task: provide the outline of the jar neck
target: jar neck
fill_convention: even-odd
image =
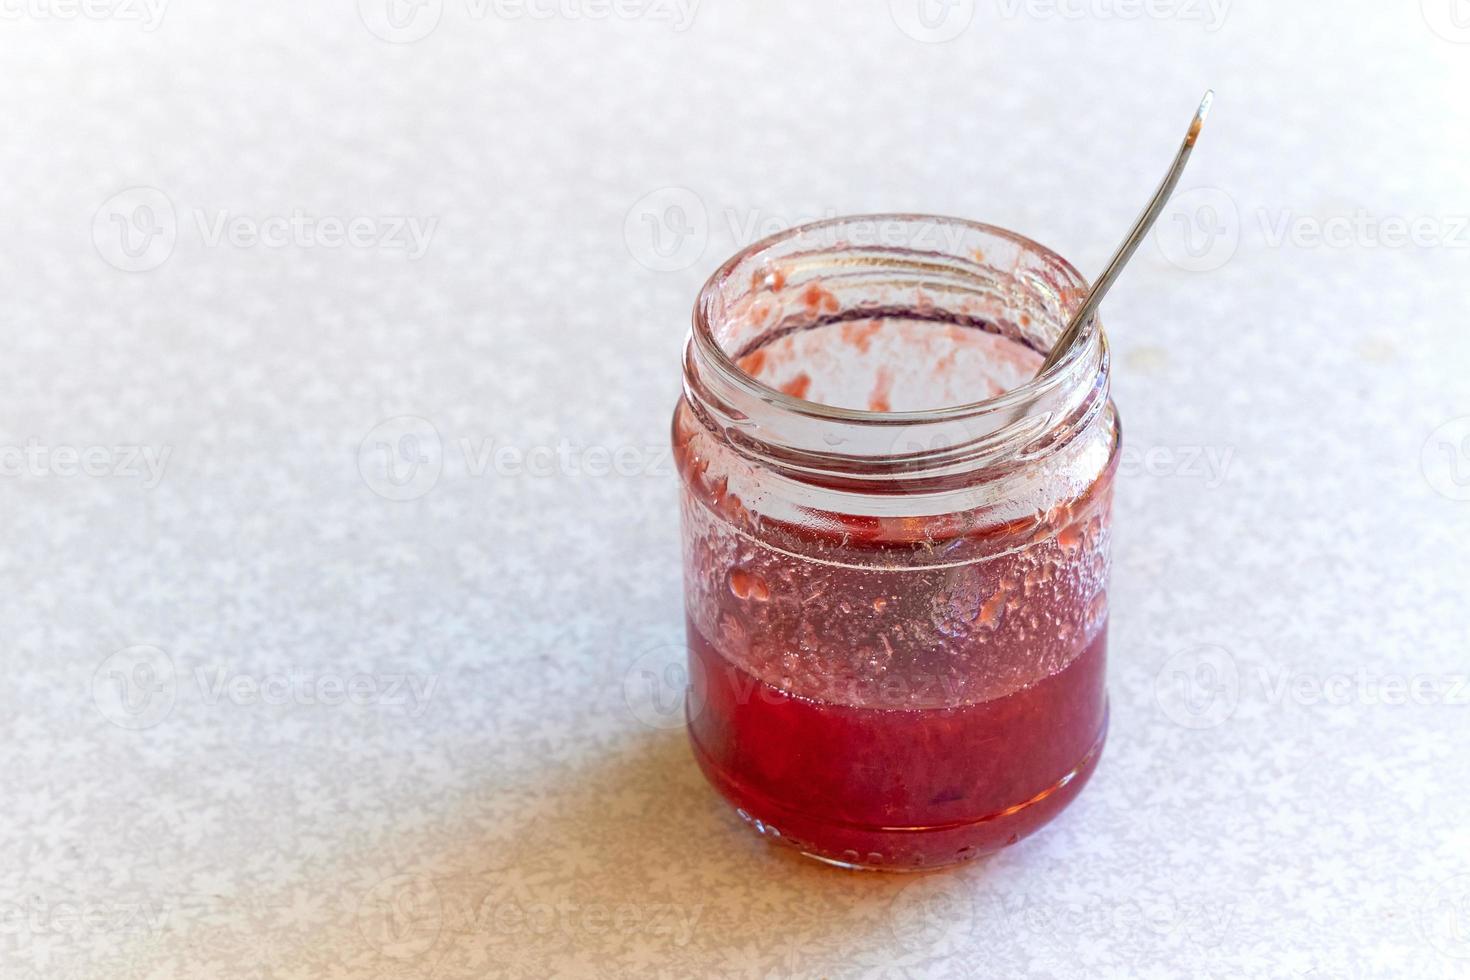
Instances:
[[[713,275],[700,294],[684,356],[685,399],[704,426],[757,466],[796,482],[867,494],[927,493],[976,484],[1026,467],[1044,466],[1108,409],[1109,354],[1102,328],[1095,320],[1059,364],[992,397],[963,403],[886,411],[823,404],[781,390],[742,367],[753,352],[804,332],[825,331],[837,338],[848,324],[902,321],[949,332],[947,336],[1009,346],[1037,365],[1064,328],[1067,314],[1079,302],[1087,284],[1069,264],[1043,247],[998,228],[950,219],[898,215],[819,222],[768,239],[735,256]],[[878,245],[853,244],[859,226],[887,228],[889,235]]]

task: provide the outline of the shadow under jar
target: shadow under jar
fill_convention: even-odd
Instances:
[[[1104,334],[1095,322],[1068,356],[1038,379],[1034,375],[1086,288],[1076,270],[1048,249],[999,228],[947,218],[889,215],[818,222],[763,240],[726,262],[700,292],[684,360],[684,393],[673,418],[673,445],[681,482],[690,689],[686,709],[694,752],[706,776],[756,830],[820,860],[849,867],[895,870],[933,869],[993,852],[1040,828],[1074,798],[1096,766],[1108,723],[1104,680],[1111,493],[1119,443]]]

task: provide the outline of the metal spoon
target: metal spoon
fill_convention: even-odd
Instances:
[[[1104,272],[1095,283],[1082,305],[1072,317],[1066,329],[1057,340],[1037,374],[1042,373],[1060,361],[1074,344],[1084,327],[1095,315],[1100,304],[1162,212],[1179,181],[1195,146],[1212,103],[1214,94],[1212,90],[1206,92],[1192,121],[1183,143],[1169,171],[1145,211],[1141,214]]]

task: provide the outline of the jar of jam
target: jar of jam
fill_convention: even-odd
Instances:
[[[690,688],[685,711],[694,752],[708,779],[756,830],[813,858],[847,867],[895,870],[933,869],[993,852],[1040,828],[1076,796],[1098,762],[1108,722],[1104,679],[1111,489],[1120,446],[1105,337],[1096,321],[1062,361],[1037,378],[1037,370],[1087,286],[1075,269],[1051,251],[1010,231],[957,219],[892,215],[819,221],[757,243],[723,264],[699,295],[684,358],[684,393],[673,418],[673,442],[681,483]]]

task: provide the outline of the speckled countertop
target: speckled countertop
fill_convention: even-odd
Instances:
[[[220,4],[184,0],[19,0],[3,8],[0,438],[0,608],[6,667],[0,691],[0,976],[114,980],[539,976],[1470,977],[1470,349],[1469,28],[1453,0],[1149,0],[797,3],[451,0]],[[1128,447],[1118,485],[1112,598],[1112,737],[1093,783],[1044,833],[963,872],[911,878],[841,874],[768,849],[706,788],[689,757],[668,698],[629,680],[677,655],[682,633],[675,487],[664,446],[691,296],[722,256],[765,232],[828,213],[909,210],[970,216],[1020,230],[1095,271],[1156,181],[1196,97],[1209,84],[1220,92],[1215,117],[1174,209],[1107,306]]]

